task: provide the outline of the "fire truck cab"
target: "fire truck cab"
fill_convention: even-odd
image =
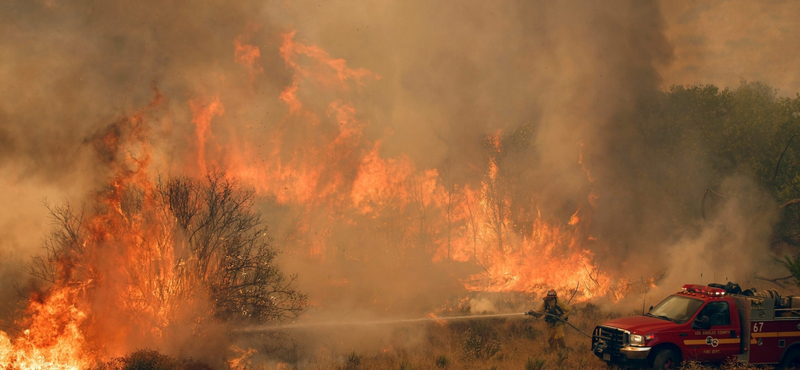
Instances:
[[[777,364],[784,367],[800,367],[800,297],[780,297],[777,291],[771,290],[756,292],[749,290],[743,292],[734,284],[689,285],[684,285],[680,291],[666,298],[644,315],[625,317],[606,322],[593,329],[592,350],[601,359],[610,365],[625,367],[664,369],[676,368],[684,361],[697,361],[707,363],[719,363],[731,359],[742,363],[759,364]],[[735,292],[725,288],[735,286]]]

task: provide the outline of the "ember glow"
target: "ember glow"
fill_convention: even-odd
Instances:
[[[141,8],[98,4],[98,13],[64,3],[44,2],[41,14],[67,7],[76,14],[92,14],[86,21],[58,23],[48,41],[35,54],[42,66],[19,54],[32,40],[14,39],[15,66],[0,70],[19,92],[0,103],[0,120],[9,117],[38,129],[0,131],[0,161],[9,152],[22,159],[0,169],[13,175],[2,183],[20,192],[27,175],[56,188],[71,183],[70,191],[48,197],[57,232],[46,235],[43,251],[26,235],[24,259],[33,256],[31,296],[0,334],[0,369],[87,369],[140,348],[155,348],[170,355],[216,357],[218,366],[246,370],[261,353],[231,340],[210,286],[237,258],[210,261],[196,251],[163,191],[164,182],[177,177],[198,181],[216,173],[255,195],[242,205],[264,217],[263,237],[282,254],[274,261],[288,276],[297,275],[298,291],[307,292],[311,319],[330,317],[342,312],[363,312],[370,323],[389,318],[463,316],[477,295],[501,293],[534,301],[548,288],[573,296],[572,302],[619,302],[639,280],[653,286],[650,276],[626,276],[622,267],[639,225],[629,220],[647,212],[628,212],[629,198],[617,205],[616,178],[604,155],[612,151],[616,120],[628,113],[642,89],[649,91],[660,82],[653,66],[668,58],[655,6],[622,1],[632,13],[600,19],[582,7],[519,2],[502,10],[508,20],[483,17],[495,13],[495,5],[479,4],[426,13],[399,3],[391,6],[370,3],[368,16],[347,7],[329,14],[324,6],[300,2],[213,4],[182,10],[154,3]],[[631,25],[634,45],[617,36],[594,42],[595,29],[565,28],[564,24],[591,25],[598,21]],[[268,327],[296,318],[287,316],[256,324]],[[234,306],[245,322],[253,310]],[[228,235],[212,235],[207,239],[223,245]],[[43,25],[57,20],[27,13]],[[640,56],[638,45],[659,50]],[[28,89],[28,79],[49,81]],[[620,60],[605,61],[606,55],[621,55]]]
[[[437,168],[419,168],[407,156],[383,157],[380,140],[368,140],[363,131],[369,125],[352,102],[337,98],[329,102],[322,116],[301,99],[306,89],[341,92],[381,79],[379,75],[361,68],[354,69],[317,46],[297,42],[292,31],[286,34],[280,52],[294,78],[279,96],[289,112],[265,138],[238,137],[223,146],[215,134],[215,120],[225,115],[225,96],[198,97],[189,101],[195,135],[184,167],[198,175],[223,164],[235,176],[254,188],[259,196],[275,199],[279,205],[300,209],[293,243],[321,265],[331,258],[331,231],[344,225],[374,229],[397,214],[406,215],[409,229],[392,246],[400,255],[422,249],[431,263],[459,262],[482,265],[484,272],[460,278],[465,291],[538,293],[550,288],[566,290],[581,286],[578,302],[607,294],[611,278],[598,272],[593,255],[584,245],[592,239],[587,230],[593,193],[574,212],[567,225],[550,222],[540,214],[520,233],[514,213],[519,208],[536,209],[536,204],[513,204],[501,172],[503,132],[487,135],[487,158],[477,182],[445,183]],[[202,278],[187,272],[186,246],[173,234],[174,223],[153,205],[158,194],[151,168],[150,125],[158,122],[150,118],[162,103],[160,95],[147,108],[110,126],[105,132],[92,140],[111,174],[105,189],[98,193],[99,210],[75,225],[75,251],[52,260],[52,286],[31,301],[23,324],[25,331],[16,337],[0,331],[0,367],[26,369],[87,369],[97,362],[118,356],[144,343],[160,343],[171,338],[168,333],[173,326],[208,322],[211,317],[194,288]],[[242,37],[234,39],[235,59],[253,72],[259,56],[258,49],[242,44]],[[265,140],[273,146],[267,160],[257,160],[250,151],[257,143],[254,139]],[[232,368],[241,368],[254,351],[237,349],[238,356],[227,363]],[[330,286],[348,285],[348,279],[337,279]],[[337,130],[324,130],[323,124],[330,124]],[[286,135],[300,136],[287,141]],[[325,134],[305,134],[322,130]]]
[[[536,209],[537,204],[513,204],[499,167],[503,149],[503,132],[497,132],[486,136],[488,157],[477,177],[482,181],[445,184],[437,168],[419,168],[407,156],[385,157],[381,155],[381,140],[369,141],[362,132],[370,123],[361,119],[353,103],[336,97],[327,103],[325,115],[321,116],[299,98],[305,90],[346,91],[380,79],[380,75],[361,68],[350,68],[343,59],[335,59],[318,46],[305,44],[294,39],[295,32],[284,34],[281,54],[287,68],[293,72],[293,83],[282,91],[281,98],[289,111],[280,127],[268,135],[274,153],[264,162],[258,162],[232,147],[226,152],[237,154],[220,160],[239,178],[245,179],[263,196],[275,198],[279,204],[303,208],[302,215],[325,215],[325,228],[335,228],[337,224],[362,224],[366,228],[376,228],[375,222],[396,213],[409,213],[415,218],[407,235],[396,246],[401,251],[420,247],[429,253],[431,262],[456,261],[477,263],[486,271],[461,279],[467,291],[540,293],[550,288],[573,290],[582,281],[580,301],[604,295],[610,290],[610,278],[598,272],[593,255],[585,245],[592,239],[587,227],[591,221],[590,207],[597,194],[587,194],[587,200],[576,208],[567,225],[548,220],[540,214],[524,228],[526,233],[517,232],[515,209]],[[328,256],[328,233],[324,231],[300,242],[310,256],[325,260]],[[324,134],[285,140],[288,125],[297,125],[311,131],[325,130],[325,123],[336,128]],[[196,132],[207,132],[207,113],[195,111]],[[303,234],[310,234],[311,218],[297,220]],[[592,178],[581,157],[575,159],[584,169],[590,182]],[[288,162],[282,159],[281,153],[290,153]],[[207,160],[201,151],[199,158],[201,165]],[[234,145],[247,142],[247,138],[239,138]]]
[[[203,278],[189,267],[196,262],[190,258],[184,241],[175,235],[175,222],[154,204],[159,196],[155,182],[148,173],[151,159],[147,121],[151,112],[159,107],[162,98],[158,94],[149,107],[109,126],[106,132],[93,138],[93,143],[109,171],[110,177],[106,187],[98,193],[96,212],[76,211],[65,205],[53,212],[67,226],[48,239],[48,257],[36,260],[34,273],[51,284],[45,291],[33,296],[23,318],[18,323],[25,330],[12,338],[6,332],[0,332],[0,369],[88,369],[98,363],[147,345],[165,346],[169,341],[177,339],[168,331],[183,327],[194,330],[194,335],[205,335],[197,326],[210,323],[210,310],[201,304],[205,299],[198,288]]]
[[[33,300],[26,313],[29,321],[27,329],[15,338],[11,340],[7,333],[0,331],[0,368],[7,369],[46,369],[75,370],[86,369],[93,365],[93,355],[81,329],[82,325],[86,319],[86,314],[75,307],[75,302],[79,301],[79,289],[67,287],[53,288],[43,301]]]

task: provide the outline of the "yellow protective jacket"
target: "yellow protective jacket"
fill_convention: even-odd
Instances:
[[[542,314],[547,313],[558,316],[565,320],[567,319],[571,311],[571,307],[567,304],[558,300],[558,298],[553,299],[549,299],[545,298],[542,307],[537,311]],[[550,316],[544,315],[545,320],[549,326],[562,326],[564,323]]]

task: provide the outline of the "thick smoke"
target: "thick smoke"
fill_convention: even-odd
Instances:
[[[734,1],[707,3],[677,2],[663,2],[662,7],[668,26],[666,30],[670,41],[675,47],[675,62],[664,69],[665,79],[665,88],[673,84],[709,84],[732,87],[737,86],[742,78],[752,81],[763,81],[779,90],[780,95],[793,97],[800,89],[800,75],[797,68],[799,57],[798,50],[787,46],[798,42],[800,26],[793,17],[800,9],[800,4],[790,1],[769,3]]]
[[[490,136],[499,135],[509,139],[500,169],[515,182],[508,194],[520,208],[515,227],[523,231],[539,216],[565,225],[580,208],[593,219],[587,232],[598,239],[591,247],[611,271],[628,261],[650,261],[663,256],[671,241],[651,243],[675,232],[661,220],[678,213],[656,201],[662,194],[637,177],[640,166],[668,166],[652,158],[642,164],[629,150],[640,112],[662,83],[658,70],[671,61],[672,49],[664,34],[664,21],[657,3],[629,0],[583,2],[579,4],[538,1],[467,2],[462,1],[276,2],[251,1],[191,3],[149,0],[136,2],[52,1],[13,1],[0,4],[0,28],[7,37],[0,46],[0,81],[0,166],[5,180],[0,186],[0,195],[10,211],[0,215],[0,255],[14,254],[17,261],[37,252],[46,224],[46,212],[35,205],[43,197],[80,202],[105,180],[89,140],[115,120],[149,104],[156,90],[165,97],[158,128],[153,126],[154,172],[166,175],[200,172],[196,153],[222,164],[239,149],[254,163],[310,156],[306,143],[319,142],[342,124],[330,110],[331,102],[342,101],[341,108],[353,107],[353,121],[363,126],[363,143],[350,149],[355,153],[378,148],[380,157],[410,161],[416,170],[436,169],[443,180],[475,189],[485,177]],[[351,224],[330,226],[330,217],[309,207],[291,207],[268,195],[258,207],[268,220],[277,246],[283,248],[286,273],[298,273],[300,286],[318,306],[308,313],[321,320],[345,311],[357,316],[429,313],[466,293],[460,280],[481,270],[474,264],[437,264],[426,254],[392,249],[408,235],[392,234],[392,216],[381,220],[381,232]],[[281,47],[292,31],[296,42],[319,47],[354,71],[363,68],[371,76],[340,90],[321,83],[307,83],[297,90],[297,100],[320,120],[311,124],[292,114],[283,94],[298,76],[285,62]],[[318,237],[334,250],[325,261],[309,259],[296,246],[314,244]],[[360,159],[340,162],[343,182],[352,182]],[[639,264],[634,276],[668,267]],[[286,143],[278,151],[270,140],[277,131]],[[705,180],[699,175],[692,191],[701,195]],[[722,219],[745,211],[732,205]],[[298,63],[307,63],[310,55],[300,55]],[[380,301],[378,313],[368,307]]]
[[[686,279],[700,283],[724,283],[731,281],[749,287],[756,283],[754,275],[761,267],[762,275],[767,276],[764,272],[779,266],[765,248],[765,242],[770,236],[778,215],[778,207],[773,201],[748,179],[740,177],[730,177],[724,181],[720,189],[725,198],[709,199],[704,203],[707,222],[699,232],[684,236],[669,250],[664,251],[664,255],[670,263],[664,285],[668,290],[686,283]]]

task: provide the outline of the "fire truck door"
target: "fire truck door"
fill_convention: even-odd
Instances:
[[[683,338],[684,347],[683,352],[684,360],[694,360],[703,359],[703,352],[706,348],[705,339],[702,335],[701,331],[688,328],[679,332],[679,337]]]
[[[699,323],[693,327],[694,332],[691,336],[695,338],[692,344],[700,344],[699,348],[695,347],[698,360],[716,362],[738,355],[740,347],[740,334],[738,322],[734,323],[731,319],[730,307],[727,301],[712,301],[707,304],[697,316],[696,320],[706,320],[708,324],[703,325]],[[708,329],[698,328],[699,326],[708,327]]]

